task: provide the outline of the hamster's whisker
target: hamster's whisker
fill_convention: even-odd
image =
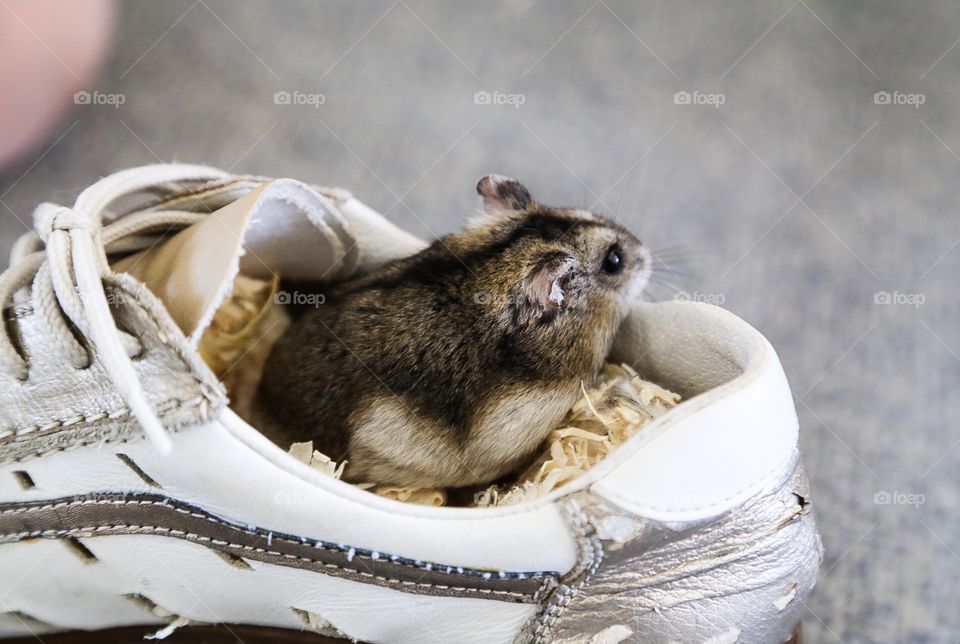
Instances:
[[[682,290],[688,286],[692,278],[689,274],[673,272],[666,272],[662,270],[658,270],[658,267],[654,266],[648,279],[650,283],[655,284],[676,290]]]
[[[655,261],[663,263],[705,264],[705,257],[701,256],[673,254],[658,252],[651,252],[651,255]]]
[[[667,277],[671,277],[679,279],[691,279],[694,275],[692,270],[688,267],[678,266],[654,261],[651,268],[652,274],[660,278]]]
[[[659,289],[648,288],[644,288],[643,292],[647,300],[652,302],[663,301],[674,299],[682,291],[663,288]]]
[[[648,283],[650,287],[658,287],[659,289],[663,289],[667,291],[671,294],[677,294],[685,291],[682,287],[673,283],[651,278]]]
[[[648,248],[654,258],[662,261],[669,260],[679,260],[683,261],[696,260],[703,260],[707,258],[706,254],[699,250],[679,247],[669,248]]]
[[[695,279],[696,275],[689,271],[681,270],[665,270],[654,267],[650,277],[657,281],[674,281],[687,284]]]
[[[702,249],[683,244],[676,244],[667,246],[648,246],[649,250],[656,255],[665,256],[703,257],[709,254]]]
[[[679,251],[696,251],[697,249],[692,247],[687,244],[673,244],[671,245],[661,246],[657,246],[656,249],[658,253],[666,252]]]
[[[681,259],[671,258],[666,258],[656,255],[652,255],[653,267],[662,271],[669,271],[677,269],[684,270],[697,266]]]
[[[697,251],[679,247],[674,247],[670,249],[649,249],[653,260],[652,272],[660,277],[667,275],[685,282],[693,281],[703,275],[709,264],[702,253],[693,254]]]

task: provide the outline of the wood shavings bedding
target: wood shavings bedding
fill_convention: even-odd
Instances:
[[[445,490],[416,488],[408,488],[367,483],[357,486],[390,499],[406,502],[437,506],[446,505],[447,497]],[[321,452],[313,449],[312,441],[295,443],[289,448],[288,453],[298,460],[328,475],[340,479],[348,461],[337,463]]]
[[[572,481],[598,463],[608,454],[638,432],[652,420],[680,402],[680,396],[643,379],[629,366],[607,363],[595,381],[588,386],[582,385],[582,396],[568,413],[561,425],[548,436],[543,453],[511,484],[488,487],[478,495],[475,505],[482,507],[519,503],[540,497]]]
[[[236,413],[248,421],[252,419],[252,405],[263,368],[273,345],[290,325],[290,319],[283,306],[275,301],[279,285],[279,274],[271,282],[241,275],[235,279],[231,295],[219,308],[212,318],[210,325],[202,334],[198,347],[201,357],[225,386],[229,394],[231,406]]]
[[[541,497],[577,478],[653,420],[680,402],[680,396],[642,378],[629,366],[606,363],[595,382],[580,385],[582,395],[567,414],[560,426],[549,435],[541,453],[514,481],[489,486],[473,495],[473,506],[486,507],[520,503]],[[231,408],[251,423],[258,416],[251,407],[261,371],[273,344],[289,325],[289,316],[275,298],[279,283],[278,276],[271,282],[238,276],[230,299],[218,310],[200,342],[200,355],[224,383],[230,395]],[[447,505],[447,490],[407,488],[369,483],[358,486],[390,499],[434,506]],[[336,463],[313,447],[311,442],[291,444],[289,453],[302,462],[334,478],[340,478],[347,462]]]

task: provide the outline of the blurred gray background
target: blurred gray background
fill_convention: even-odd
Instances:
[[[622,0],[478,3],[407,0],[376,2],[228,2],[224,0],[134,1],[121,4],[112,54],[91,91],[124,95],[123,106],[77,105],[34,153],[0,175],[0,251],[6,253],[39,200],[71,202],[78,190],[108,172],[135,164],[176,160],[344,186],[412,232],[429,238],[457,229],[476,206],[474,181],[489,171],[517,176],[545,203],[588,207],[620,218],[662,256],[658,297],[686,297],[721,303],[763,331],[777,348],[794,390],[826,553],[822,578],[808,607],[804,628],[809,642],[956,642],[960,636],[960,485],[960,314],[960,180],[960,5],[951,1],[626,2]],[[275,104],[275,92],[290,92],[291,104]]]

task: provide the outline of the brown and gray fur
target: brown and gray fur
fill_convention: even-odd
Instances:
[[[346,480],[423,487],[453,487],[490,482],[524,464],[577,399],[581,384],[597,374],[632,300],[638,299],[650,272],[650,256],[639,240],[619,224],[585,211],[539,206],[519,182],[495,175],[482,178],[477,186],[486,212],[465,231],[443,237],[417,255],[390,263],[373,273],[332,288],[324,304],[301,315],[272,351],[261,383],[261,402],[290,441],[314,440],[314,447],[336,460],[347,459]],[[615,244],[622,259],[622,271],[611,275],[608,255]]]

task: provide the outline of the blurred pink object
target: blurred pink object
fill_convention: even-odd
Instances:
[[[4,0],[0,5],[0,147],[0,169],[39,146],[58,120],[73,102],[73,93],[89,85],[106,55],[115,15],[113,0]]]

